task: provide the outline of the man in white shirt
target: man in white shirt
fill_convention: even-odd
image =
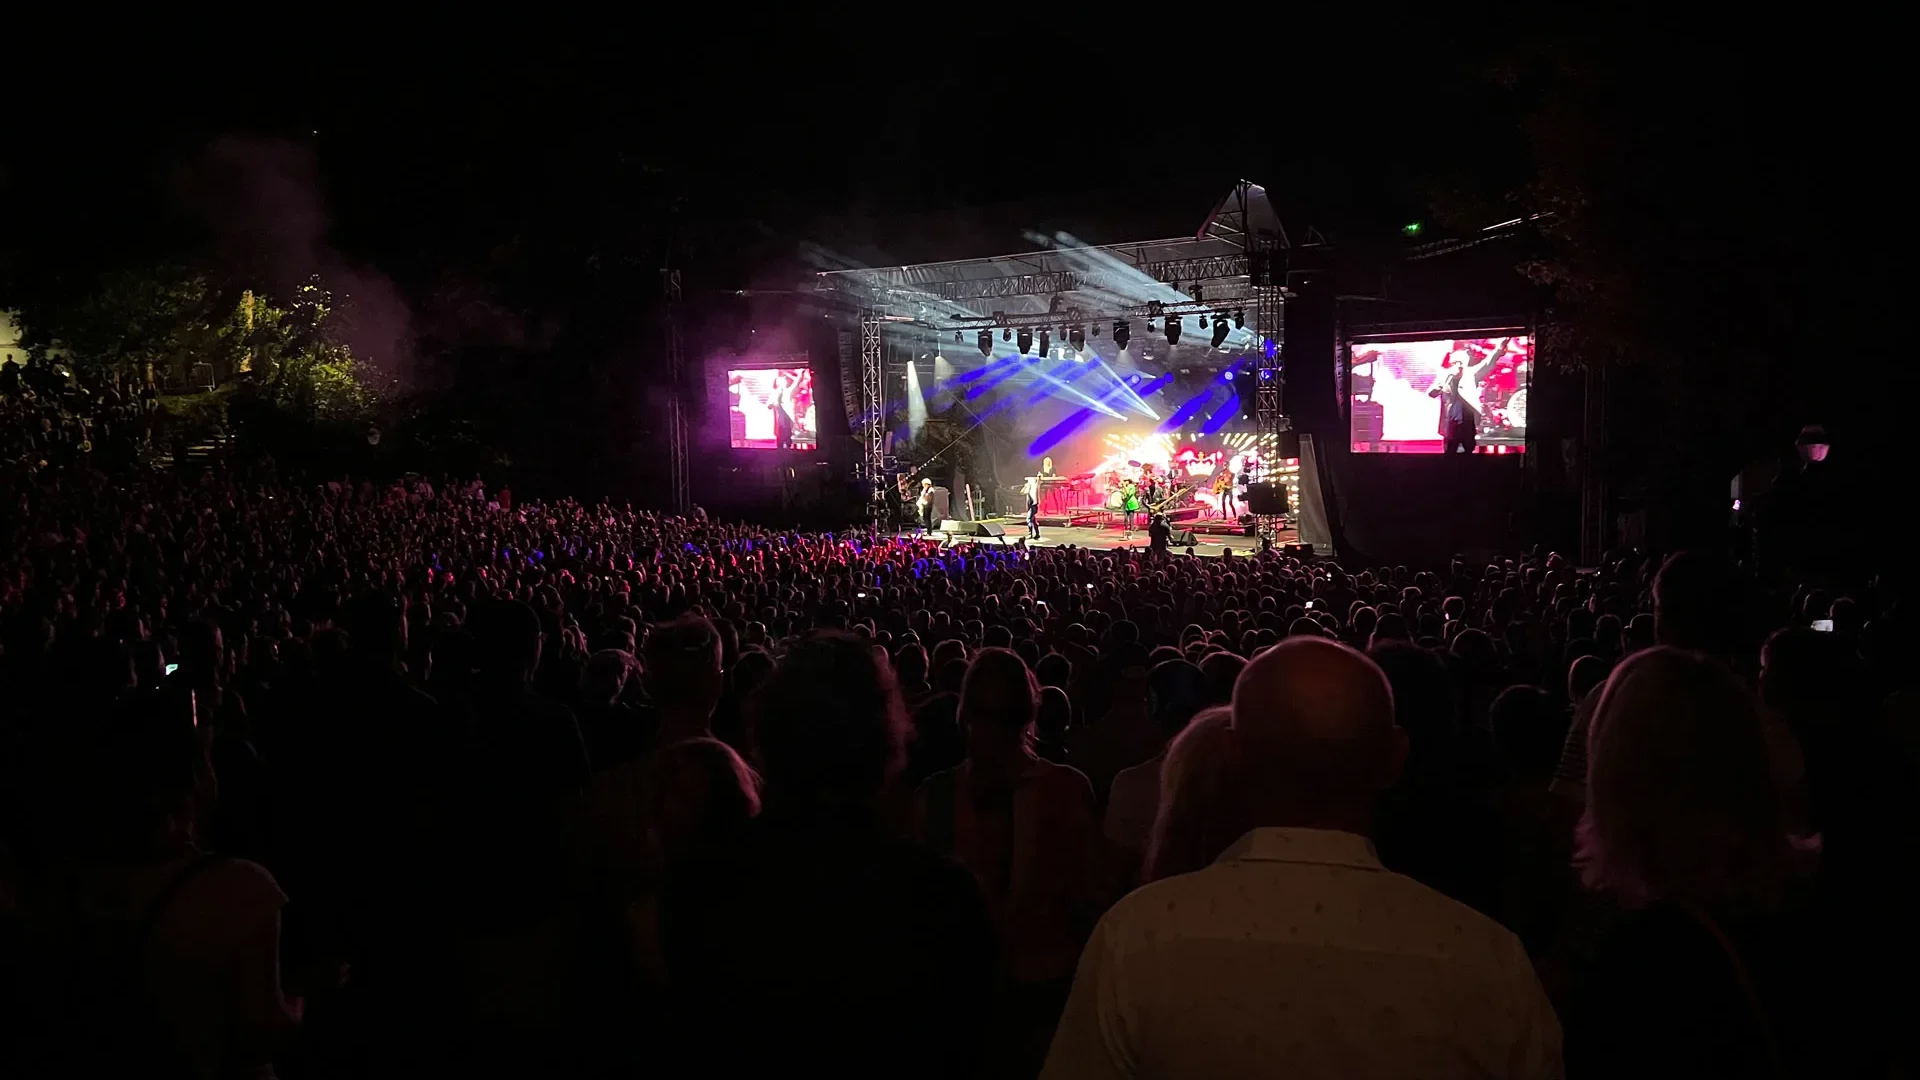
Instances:
[[[1423,1077],[1551,1078],[1561,1076],[1560,1027],[1516,936],[1474,911],[1381,866],[1366,834],[1376,796],[1393,782],[1405,758],[1406,736],[1394,723],[1391,690],[1379,669],[1360,653],[1323,638],[1289,638],[1249,663],[1236,683],[1233,702],[1233,793],[1253,827],[1206,869],[1157,882],[1128,895],[1102,919],[1084,953],[1042,1077]]]

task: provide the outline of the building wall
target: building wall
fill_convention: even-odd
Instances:
[[[28,357],[26,351],[21,345],[22,333],[12,312],[0,310],[0,364],[10,359],[19,364],[25,365]]]

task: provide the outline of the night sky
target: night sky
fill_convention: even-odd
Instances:
[[[1291,61],[1259,79],[1230,50],[1233,37],[1212,30],[1162,56],[1157,32],[1111,40],[956,33],[867,44],[816,33],[804,49],[785,33],[743,43],[692,30],[654,40],[651,48],[505,31],[482,47],[359,39],[351,46],[302,39],[280,42],[259,65],[220,63],[215,52],[125,50],[29,115],[7,154],[8,202],[38,208],[23,233],[31,249],[117,262],[206,245],[208,222],[246,196],[193,197],[211,147],[223,139],[283,143],[276,170],[307,154],[328,244],[417,291],[450,274],[480,276],[529,249],[556,259],[597,252],[612,258],[669,208],[709,237],[707,271],[742,278],[807,239],[864,260],[914,261],[1020,250],[1024,228],[1065,228],[1098,242],[1187,234],[1240,177],[1267,184],[1289,219],[1326,228],[1389,228],[1420,211],[1432,179],[1466,169],[1494,179],[1517,155],[1518,131],[1474,60],[1431,46],[1370,49],[1368,63]]]

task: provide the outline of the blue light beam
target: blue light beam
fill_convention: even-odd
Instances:
[[[1035,439],[1028,449],[1031,456],[1040,456],[1045,454],[1085,424],[1095,414],[1093,408],[1082,408],[1071,414]],[[1155,393],[1172,380],[1173,374],[1167,373],[1158,377],[1143,388],[1145,393]],[[1100,400],[1104,403],[1129,390],[1124,383],[1120,383]]]

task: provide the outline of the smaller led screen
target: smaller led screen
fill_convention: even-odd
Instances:
[[[803,367],[733,369],[726,372],[731,446],[735,448],[812,450],[818,448],[812,371]]]
[[[1525,449],[1528,387],[1532,376],[1534,343],[1528,335],[1354,343],[1350,346],[1351,364],[1348,382],[1351,449],[1356,452],[1520,454]]]

